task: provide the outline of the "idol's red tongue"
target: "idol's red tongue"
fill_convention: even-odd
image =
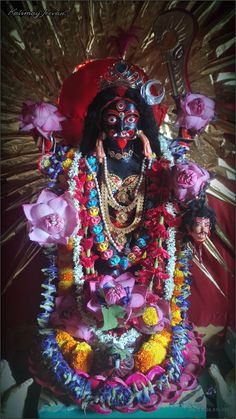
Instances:
[[[120,149],[123,150],[125,148],[128,141],[127,139],[121,139],[121,138],[117,140],[117,143]]]

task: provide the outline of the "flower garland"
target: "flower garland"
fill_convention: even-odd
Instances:
[[[166,269],[168,276],[164,284],[164,298],[169,302],[171,298],[173,293],[174,287],[174,273],[176,261],[176,247],[175,242],[176,232],[174,227],[169,227],[168,229],[168,233],[169,237],[166,242],[167,246],[167,251],[169,255],[169,258],[167,262]],[[176,215],[173,204],[169,203],[166,206],[167,211],[172,215],[174,216]]]
[[[49,371],[48,379],[46,385],[62,389],[77,403],[83,408],[89,407],[101,413],[111,413],[113,408],[125,413],[138,409],[151,410],[156,409],[158,405],[163,399],[159,392],[165,394],[164,401],[168,399],[167,392],[173,390],[173,383],[178,383],[182,375],[186,377],[185,369],[188,361],[188,354],[184,353],[189,344],[191,333],[191,327],[186,321],[188,305],[187,299],[190,293],[190,286],[191,280],[188,266],[192,256],[191,249],[187,248],[182,249],[176,261],[175,235],[176,213],[174,206],[169,203],[148,209],[146,220],[147,232],[142,234],[136,242],[136,247],[133,252],[139,247],[139,256],[133,260],[129,257],[129,263],[139,261],[145,269],[145,263],[154,266],[154,273],[157,279],[164,278],[165,282],[163,293],[170,303],[171,311],[171,326],[161,332],[153,333],[149,340],[143,343],[139,349],[134,355],[136,368],[142,372],[133,372],[124,380],[117,378],[110,379],[100,376],[89,376],[88,373],[93,354],[92,348],[86,343],[76,341],[67,332],[50,330],[50,315],[55,305],[54,296],[56,288],[52,282],[56,282],[58,273],[55,263],[55,255],[50,257],[50,267],[44,271],[49,276],[44,285],[46,292],[42,294],[45,300],[41,307],[45,312],[40,314],[38,320],[40,328],[41,339],[42,369],[46,367]],[[96,208],[98,201],[94,200],[96,196],[92,173],[84,173],[85,163],[80,154],[75,150],[70,163],[67,167],[69,192],[83,220],[73,241],[74,278],[78,295],[78,310],[83,315],[82,298],[82,290],[85,279],[81,264],[85,269],[87,274],[94,275],[94,262],[89,266],[85,263],[84,250],[88,259],[92,256],[91,249],[94,243],[101,254],[110,250],[99,247],[102,244],[106,244],[106,240],[99,242],[96,238],[102,232],[93,227],[101,226],[101,219]],[[93,326],[92,331],[95,337],[95,345],[102,348],[106,346],[120,349],[127,348],[132,352],[132,346],[140,335],[136,329],[132,328],[118,337],[102,331]],[[151,305],[145,312],[145,319],[151,326],[155,312]],[[194,383],[194,378],[188,376],[187,384],[177,390],[180,392],[187,388],[189,383]],[[95,237],[88,237],[89,228]],[[35,376],[41,376],[36,367]],[[147,238],[151,244],[150,248],[147,244]],[[165,243],[167,251],[161,246]],[[164,271],[168,273],[166,280]],[[49,384],[52,377],[53,383]],[[146,273],[144,268],[141,272]],[[94,162],[93,157],[90,162]]]
[[[163,400],[160,396],[159,391],[167,391],[168,387],[173,392],[170,383],[179,381],[181,374],[185,379],[185,387],[178,390],[180,392],[188,388],[188,384],[193,385],[194,381],[193,376],[189,376],[185,370],[187,363],[187,357],[184,352],[189,341],[189,331],[192,327],[185,321],[188,305],[186,300],[190,293],[190,284],[191,282],[188,264],[192,256],[191,249],[185,248],[179,254],[174,278],[175,288],[171,302],[172,308],[172,335],[171,342],[168,348],[169,353],[167,359],[162,367],[157,367],[151,368],[146,375],[139,373],[135,373],[130,376],[124,381],[120,379],[105,380],[101,378],[91,380],[89,376],[84,373],[76,373],[68,364],[62,355],[60,347],[61,345],[57,337],[59,335],[47,328],[47,320],[40,324],[44,329],[44,333],[41,337],[41,348],[43,359],[43,365],[46,365],[54,381],[54,385],[61,387],[75,402],[80,403],[82,408],[89,407],[101,413],[110,413],[112,409],[116,408],[124,412],[132,411],[137,408],[146,410],[156,408],[159,403]],[[162,345],[166,346],[169,340],[168,333],[163,333],[159,336],[153,335],[144,349],[148,346],[149,351],[156,351],[158,343],[162,342]],[[45,294],[45,303],[47,308],[49,302],[53,304],[51,292]],[[56,279],[56,270],[49,268],[46,272],[53,276],[54,280]],[[51,283],[48,289],[55,291],[55,289]],[[180,316],[176,316],[176,310],[179,310]]]
[[[170,166],[173,166],[174,164],[174,158],[172,153],[169,147],[168,140],[163,134],[159,133],[158,139],[160,144],[161,155],[162,155],[164,159],[168,160],[170,162]]]

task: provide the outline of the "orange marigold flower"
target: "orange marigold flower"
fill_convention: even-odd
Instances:
[[[69,150],[66,154],[67,158],[72,159],[74,158],[74,154],[75,150],[73,148]]]
[[[173,314],[173,311],[179,311],[179,308],[175,302],[176,301],[172,301],[171,304],[171,309]]]
[[[184,280],[184,276],[183,272],[179,269],[177,269],[179,268],[175,269],[174,276],[174,280],[175,284],[180,285],[182,285]]]
[[[86,342],[82,342],[77,344],[74,350],[71,355],[70,360],[70,366],[76,370],[79,370],[88,373],[90,370],[92,365],[93,357],[93,351],[91,347]]]
[[[73,238],[70,238],[66,247],[67,247],[67,250],[71,252],[73,251]]]
[[[69,340],[62,344],[61,350],[64,356],[68,357],[75,348],[76,344],[76,341],[74,340]]]
[[[75,342],[73,337],[68,333],[64,331],[58,330],[56,336],[56,341],[57,343],[60,347],[65,343],[69,341]]]
[[[138,352],[134,355],[135,367],[140,371],[143,373],[147,372],[149,370],[153,367],[162,363],[165,358],[166,354],[166,350],[162,344],[158,342],[152,341],[150,341],[143,344]]]
[[[59,271],[59,280],[64,282],[69,281],[73,281],[73,269],[71,268],[64,268]]]

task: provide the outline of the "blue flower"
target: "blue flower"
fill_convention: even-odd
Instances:
[[[100,222],[100,224],[95,225],[91,228],[91,232],[94,234],[98,234],[102,232],[103,230],[103,226]]]
[[[140,248],[144,248],[146,246],[146,242],[144,238],[139,238],[136,243],[138,247],[139,246]]]
[[[98,234],[95,239],[95,243],[100,243],[104,242],[105,238],[106,237],[102,234]]]
[[[103,388],[101,388],[99,392],[99,396],[100,400],[112,407],[125,406],[131,401],[132,393],[130,389],[118,384],[117,386],[113,387],[109,386],[111,385],[106,384]]]
[[[87,161],[91,167],[91,165],[96,165],[97,161],[95,156],[89,156],[87,159]]]
[[[113,267],[118,265],[120,261],[120,257],[117,255],[115,255],[110,258],[108,264],[109,262],[109,266]]]
[[[148,389],[144,389],[140,391],[135,393],[135,398],[137,401],[138,402],[142,404],[148,404],[150,401],[150,397],[148,393]]]
[[[90,198],[95,198],[97,195],[97,190],[95,189],[91,189],[89,193],[89,198],[92,199]]]
[[[129,259],[127,257],[123,256],[124,257],[121,257],[120,261],[120,265],[123,270],[126,270],[128,266],[129,262]]]
[[[98,203],[98,200],[95,198],[90,199],[87,203],[87,207],[89,208],[94,207],[96,207]]]

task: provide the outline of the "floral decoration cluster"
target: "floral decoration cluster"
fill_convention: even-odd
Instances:
[[[143,226],[135,233],[135,240],[130,249],[116,251],[112,245],[103,220],[98,179],[98,162],[94,154],[83,159],[78,149],[56,144],[54,152],[50,152],[54,131],[61,131],[61,122],[65,119],[53,105],[28,102],[24,104],[21,119],[21,129],[43,136],[46,153],[39,159],[39,170],[50,179],[47,189],[43,190],[35,203],[25,204],[23,208],[28,221],[30,239],[40,244],[49,260],[49,268],[42,270],[47,277],[43,283],[43,300],[38,318],[39,336],[31,366],[31,370],[40,384],[61,395],[68,394],[73,401],[84,409],[88,407],[100,413],[109,414],[114,409],[124,413],[141,409],[145,411],[155,410],[160,403],[174,402],[184,390],[194,388],[196,384],[196,375],[204,364],[204,350],[200,339],[187,320],[191,280],[190,269],[192,250],[185,244],[181,249],[176,237],[176,229],[181,221],[179,214],[181,209],[203,194],[210,179],[209,172],[185,158],[187,147],[178,141],[171,144],[162,136],[163,158],[153,160],[147,171],[148,186],[145,206]],[[195,132],[200,131],[214,118],[214,102],[202,95],[188,94],[180,100],[180,110],[176,125]],[[120,276],[98,275],[96,267],[98,261],[121,270]]]

